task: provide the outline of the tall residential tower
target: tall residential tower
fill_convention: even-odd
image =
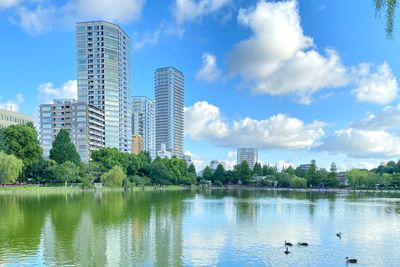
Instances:
[[[258,162],[258,149],[256,148],[237,148],[237,164],[241,164],[243,161],[247,161],[248,164],[251,169],[253,169],[254,165]]]
[[[155,70],[155,96],[156,118],[156,150],[160,151],[163,143],[165,144],[166,150],[179,158],[183,158],[184,134],[184,76],[182,72],[172,67],[166,67]]]
[[[102,21],[95,21],[93,22],[80,22],[76,24],[78,91],[78,100],[83,101],[100,109],[104,110],[104,114],[105,146],[119,149],[120,151],[131,152],[131,123],[130,100],[129,96],[130,92],[130,40],[127,34],[117,25]]]
[[[155,102],[146,97],[142,96],[134,96],[132,99],[132,136],[139,135],[143,138],[143,149],[151,154],[149,155],[154,159],[156,154],[155,145]]]

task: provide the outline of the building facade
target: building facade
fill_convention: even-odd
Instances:
[[[132,154],[135,155],[139,154],[140,152],[144,150],[144,146],[143,137],[140,135],[132,135]]]
[[[259,162],[258,161],[258,149],[256,148],[238,148],[237,151],[237,164],[241,164],[243,161],[247,161],[248,164],[251,169],[254,167],[255,163]]]
[[[144,150],[150,153],[151,158],[154,159],[156,155],[155,144],[155,102],[146,97],[142,96],[136,96],[132,98],[132,135],[139,135],[143,137]]]
[[[4,109],[0,109],[0,128],[6,127],[11,125],[20,124],[24,124],[29,122],[33,122],[32,117],[31,115],[28,115],[16,112],[11,111]]]
[[[69,133],[71,140],[75,146],[83,162],[88,162],[90,158],[90,153],[93,151],[104,147],[104,138],[105,134],[104,129],[104,111],[83,101],[78,101],[71,99],[61,99],[59,100],[54,100],[52,104],[43,104],[39,106],[40,118],[40,139],[44,154],[45,157],[49,157],[49,152],[52,147],[52,143],[61,129],[66,129]]]
[[[184,157],[183,149],[184,143],[184,76],[182,72],[172,67],[166,67],[155,70],[155,106],[156,114],[155,118],[156,126],[156,150],[161,152],[161,145],[165,143],[166,151],[170,152],[173,156],[180,158]]]
[[[104,110],[105,146],[119,149],[120,151],[131,152],[131,128],[130,93],[130,40],[127,34],[117,25],[102,21],[95,21],[93,22],[80,22],[76,24],[77,60],[77,68],[78,100],[87,102],[89,104]]]

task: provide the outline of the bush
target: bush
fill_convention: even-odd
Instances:
[[[23,166],[23,161],[17,158],[13,155],[8,155],[3,152],[0,152],[0,183],[4,183],[15,182],[18,177],[22,172]]]
[[[126,177],[125,173],[124,173],[122,168],[118,165],[116,165],[109,171],[101,176],[101,181],[105,186],[112,187],[121,187],[123,181]]]
[[[150,178],[146,177],[143,177],[137,175],[129,177],[130,182],[135,186],[142,186],[151,185],[151,183]]]
[[[307,181],[306,179],[295,176],[290,179],[290,187],[293,188],[303,188],[307,187]]]

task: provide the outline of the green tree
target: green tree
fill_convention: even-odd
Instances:
[[[261,165],[262,164],[258,162],[256,163],[255,164],[253,170],[253,174],[259,176],[263,176],[263,169]]]
[[[22,173],[23,165],[22,160],[21,160],[17,158],[13,155],[8,155],[5,153],[0,151],[0,183],[4,184],[6,183],[15,182],[18,177]]]
[[[241,181],[246,184],[247,183],[249,182],[252,176],[252,173],[247,161],[246,160],[239,164],[239,172],[238,174]]]
[[[150,177],[152,183],[155,184],[167,185],[171,184],[172,178],[172,176],[170,172],[164,163],[162,159],[158,158],[157,158],[152,162],[151,166]]]
[[[218,164],[217,168],[214,172],[211,178],[212,182],[214,183],[218,182],[218,184],[223,184],[225,179],[225,170],[222,164]]]
[[[339,183],[337,172],[337,168],[335,163],[332,163],[330,169],[330,171],[324,180],[324,182],[327,187],[332,187],[330,188],[336,187],[340,184]]]
[[[25,180],[28,177],[32,177],[36,176],[35,170],[37,170],[36,166],[40,164],[43,160],[42,153],[42,149],[39,142],[36,130],[32,123],[25,124],[12,125],[2,129],[0,138],[2,139],[1,144],[1,149],[5,151],[8,154],[12,154],[23,161],[23,176]]]
[[[189,165],[188,172],[196,175],[196,169],[193,163]]]
[[[50,149],[50,153],[49,158],[55,161],[59,164],[61,164],[65,162],[70,161],[78,165],[80,164],[80,157],[77,151],[76,150],[75,146],[71,141],[68,131],[64,129],[61,129],[57,135],[53,143],[52,144],[52,148]]]
[[[211,180],[212,178],[213,173],[212,169],[208,166],[207,165],[203,171],[202,178],[205,180]]]
[[[307,187],[307,181],[306,179],[295,176],[292,176],[289,183],[291,188],[303,188]]]
[[[374,0],[375,4],[376,11],[376,15],[381,15],[382,11],[386,9],[386,33],[389,38],[392,37],[394,31],[394,27],[395,9],[397,6],[398,1],[396,0]]]
[[[123,180],[126,178],[126,175],[123,170],[121,166],[117,165],[116,165],[109,171],[101,176],[101,181],[105,186],[110,187],[121,187],[122,185]]]
[[[317,167],[315,159],[310,162],[310,166],[307,171],[306,176],[308,184],[314,186],[318,186],[320,182],[317,171],[318,170]]]
[[[65,186],[67,186],[68,182],[76,181],[80,179],[79,172],[80,174],[80,168],[74,163],[70,161],[66,161],[61,164],[53,164],[49,165],[48,170],[48,172],[50,176],[54,182],[61,182],[65,183]]]

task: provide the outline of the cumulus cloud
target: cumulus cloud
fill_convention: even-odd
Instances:
[[[20,107],[20,106],[24,101],[23,95],[21,94],[17,94],[15,99],[11,100],[6,100],[8,101],[2,102],[1,99],[2,98],[0,95],[0,108],[3,109],[11,110],[17,112],[19,111]]]
[[[312,94],[324,88],[332,88],[345,85],[349,82],[348,71],[343,65],[337,52],[332,49],[326,49],[324,54],[319,53],[316,49],[312,38],[304,35],[300,22],[300,18],[296,1],[269,2],[261,1],[255,6],[247,9],[239,9],[238,22],[252,30],[252,36],[236,44],[229,54],[228,63],[232,74],[241,76],[244,80],[248,82],[253,91],[260,94],[280,95],[291,94],[298,96],[298,101],[305,104],[310,103]]]
[[[66,82],[60,87],[56,87],[50,82],[42,84],[40,84],[38,88],[39,96],[40,103],[50,103],[55,99],[59,99],[70,98],[77,99],[77,81],[75,80],[70,80]]]
[[[208,53],[203,53],[202,58],[202,63],[203,63],[202,67],[198,70],[197,75],[197,79],[202,80],[209,81],[213,81],[218,80],[221,76],[221,71],[218,67],[217,64],[217,60],[216,56],[212,54],[207,52]]]
[[[358,69],[354,70],[355,72],[355,84],[356,88],[352,91],[355,95],[357,100],[361,102],[368,102],[383,105],[390,103],[396,98],[399,90],[397,80],[393,74],[391,68],[385,61],[382,65],[376,66],[376,72],[371,72],[372,64],[363,63],[359,65]]]
[[[200,156],[191,152],[192,151],[187,151],[186,150],[185,155],[189,155],[191,158],[192,162],[194,165],[196,169],[196,171],[200,171],[200,170],[204,169],[205,165],[205,163],[204,159]]]
[[[174,12],[175,18],[178,23],[182,23],[194,20],[198,18],[209,14],[217,11],[231,2],[231,0],[176,0],[174,6]]]
[[[133,21],[140,17],[145,0],[115,0],[111,1],[105,0],[69,0],[63,5],[58,5],[54,2],[42,1],[35,1],[32,3],[22,2],[16,5],[16,9],[15,16],[11,17],[10,21],[21,27],[29,33],[36,34],[44,32],[49,30],[53,27],[71,27],[76,21],[91,20],[105,20],[120,23],[125,23]]]
[[[285,149],[301,149],[314,147],[324,135],[325,122],[315,121],[309,124],[304,123],[302,120],[282,114],[278,114],[262,120],[256,120],[249,118],[238,120],[229,121],[222,116],[219,108],[205,101],[200,101],[189,107],[185,108],[185,133],[195,140],[201,140],[210,142],[220,146],[235,147],[246,146],[251,139],[252,145],[264,149],[278,148]]]
[[[160,24],[160,25],[155,31],[146,33],[141,36],[135,37],[133,43],[133,47],[135,50],[139,50],[148,45],[156,45],[161,41],[164,39],[175,37],[180,38],[182,37],[184,33],[184,29],[178,26],[174,26],[168,25],[164,22]]]
[[[14,6],[18,5],[20,1],[18,0],[0,0],[0,10],[13,7]]]
[[[328,137],[318,149],[323,150],[346,154],[351,157],[358,158],[387,158],[400,156],[400,105],[393,107],[387,107],[383,109],[383,111],[377,114],[369,114],[365,117],[353,123],[347,128],[336,130],[333,135]]]

